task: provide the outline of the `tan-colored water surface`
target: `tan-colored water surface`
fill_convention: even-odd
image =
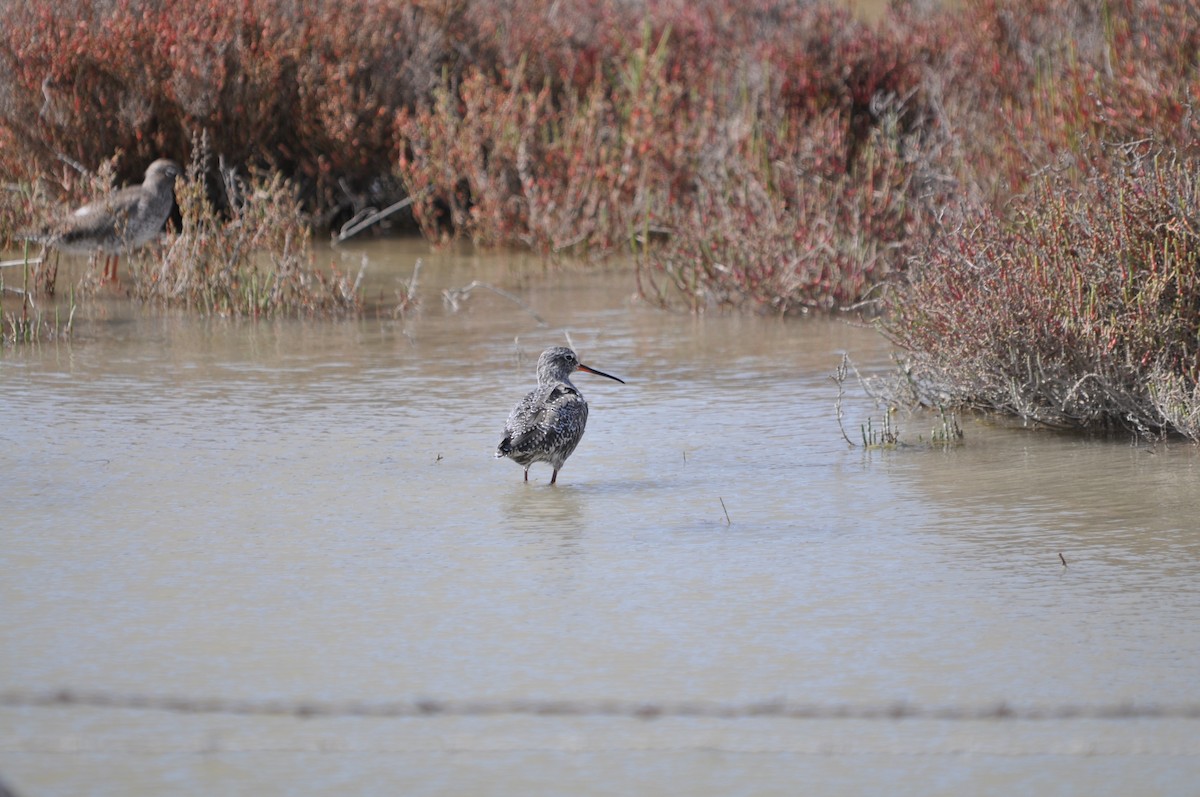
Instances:
[[[889,347],[873,330],[841,321],[666,314],[636,301],[631,273],[621,269],[551,271],[519,254],[431,253],[418,243],[351,246],[329,256],[354,271],[363,263],[377,315],[344,322],[207,320],[102,296],[80,310],[76,340],[0,351],[0,716],[0,778],[20,795],[299,794],[626,794],[969,793],[1190,794],[1200,780],[1200,721],[1177,716],[1200,686],[1200,456],[1195,446],[1067,436],[967,418],[960,447],[848,448],[835,423],[833,372],[846,350],[866,375],[889,369]],[[510,408],[534,383],[533,364],[542,348],[563,343],[567,331],[585,363],[626,379],[625,385],[580,373],[575,382],[592,405],[587,435],[551,488],[549,466],[534,465],[527,485],[517,464],[491,456]],[[421,257],[420,308],[394,318],[395,291]],[[847,431],[881,411],[849,384]],[[28,705],[58,688],[94,696],[86,705]],[[450,307],[441,292],[478,280],[511,293],[521,305],[479,286]],[[934,417],[900,415],[905,440],[928,439]],[[900,720],[871,713],[899,703],[943,712]],[[1004,703],[1014,718],[970,719],[970,712]],[[1103,715],[1122,706],[1164,708],[1133,719]],[[320,705],[319,716],[287,716],[298,705]],[[772,714],[764,700],[808,708]],[[148,709],[129,704],[138,695],[160,700]],[[430,699],[425,715],[403,708]]]

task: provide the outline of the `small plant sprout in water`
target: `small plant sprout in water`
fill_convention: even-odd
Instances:
[[[39,305],[38,293],[39,271],[42,264],[41,259],[29,259],[27,245],[24,257],[19,260],[0,262],[0,344],[31,344],[68,339],[72,336],[74,319],[78,308],[74,285],[70,287],[64,320],[64,308],[54,298],[53,289],[40,291],[53,305],[51,318],[50,313]],[[7,285],[5,279],[6,269],[21,268],[21,288]],[[10,294],[20,297],[19,309],[9,311],[3,310],[3,297]]]
[[[868,417],[866,421],[860,428],[864,448],[874,449],[879,448],[894,448],[902,444],[899,435],[898,427],[894,426],[892,419],[896,412],[896,407],[889,407],[884,414],[881,425],[876,427],[872,418]]]
[[[939,407],[940,425],[931,430],[931,443],[936,446],[951,446],[959,443],[964,439],[964,435],[955,412],[949,412],[944,408]]]
[[[894,405],[889,405],[878,423],[870,415],[860,427],[861,446],[865,449],[893,449],[913,445],[902,440],[899,428],[894,421],[899,409]],[[926,445],[930,447],[946,447],[960,444],[964,436],[956,414],[939,407],[939,424],[933,428],[928,442],[919,434],[916,445]],[[858,446],[847,433],[844,422],[843,400],[845,396],[845,381],[852,371],[865,393],[873,395],[847,356],[843,355],[842,361],[831,377],[839,389],[835,402],[835,416],[843,438],[852,447]]]
[[[397,303],[392,314],[394,318],[402,318],[411,310],[415,309],[419,305],[418,290],[420,272],[423,264],[422,260],[418,258],[415,263],[411,277],[396,290]]]

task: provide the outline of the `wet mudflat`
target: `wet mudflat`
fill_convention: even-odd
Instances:
[[[793,794],[802,789],[934,794],[1188,794],[1200,777],[1197,721],[1168,716],[1098,718],[1095,708],[1194,704],[1200,655],[1200,455],[1192,445],[1143,445],[1041,432],[965,418],[965,443],[952,449],[850,450],[836,428],[832,374],[845,350],[866,374],[889,368],[889,347],[873,331],[839,321],[668,315],[634,301],[627,272],[545,272],[537,262],[507,255],[430,254],[417,244],[377,244],[346,250],[347,268],[368,257],[370,283],[384,306],[421,255],[421,310],[343,322],[249,322],[195,318],[102,299],[82,309],[77,342],[0,351],[0,692],[23,697],[65,688],[98,696],[165,696],[174,707],[0,705],[0,777],[20,794],[382,793]],[[533,385],[536,355],[567,331],[584,362],[628,381],[576,376],[592,408],[586,436],[551,488],[549,467],[534,465],[527,485],[517,465],[491,457],[510,407]],[[1084,716],[971,720],[966,714],[999,705],[1080,710]],[[478,279],[510,292],[549,323],[483,288],[447,308],[440,292]],[[848,431],[880,410],[854,392],[846,400]],[[934,417],[899,417],[905,439],[928,438]],[[944,711],[897,720],[871,713],[899,703]],[[252,713],[194,711],[207,699]],[[317,717],[285,714],[301,705],[321,707]]]

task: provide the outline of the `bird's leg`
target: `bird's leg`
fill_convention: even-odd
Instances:
[[[528,466],[524,471],[524,481],[528,483]]]
[[[555,485],[557,477],[558,469],[555,469],[552,474],[552,479],[551,477],[550,485]]]
[[[44,249],[40,257],[41,261],[35,272],[35,281],[47,295],[53,297],[55,293],[56,281],[59,262],[59,251]]]

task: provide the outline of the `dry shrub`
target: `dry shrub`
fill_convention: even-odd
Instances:
[[[427,239],[438,240],[455,233],[471,235],[483,243],[503,243],[511,241],[522,222],[523,209],[515,196],[518,192],[515,164],[523,120],[532,102],[528,93],[519,84],[499,89],[480,73],[467,74],[458,92],[445,87],[437,92],[432,107],[415,112],[401,111],[396,124],[408,143],[400,157],[399,170],[414,200],[413,213]]]
[[[910,352],[908,367],[918,397],[937,404],[968,404],[1058,426],[1081,428],[1121,427],[1143,432],[1174,432],[1200,440],[1197,382],[1200,375],[1200,237],[1200,174],[1195,163],[1149,153],[1143,148],[1122,148],[1105,159],[1106,165],[1081,185],[1044,175],[1017,204],[1012,220],[986,210],[978,226],[959,229],[913,269],[911,283],[893,297],[885,327],[898,344]]]
[[[934,11],[920,4],[898,4],[886,23],[894,27],[916,58],[926,65],[922,85],[942,110],[940,118],[953,144],[942,167],[957,180],[959,198],[999,206],[1024,191],[1031,177],[1046,166],[1072,170],[1072,179],[1083,180],[1106,162],[1094,157],[1096,141],[1115,143],[1152,138],[1195,157],[1200,139],[1200,118],[1191,110],[1200,98],[1195,79],[1195,60],[1200,47],[1200,7],[1191,0],[1106,0],[1100,3],[1080,3],[1069,0],[985,0]]]
[[[898,134],[894,124],[884,124],[859,145],[856,167],[851,173],[841,166],[848,131],[839,115],[832,113],[808,122],[813,148],[757,167],[752,156],[740,160],[741,168],[701,173],[695,200],[673,206],[665,224],[670,233],[662,243],[641,248],[638,254],[638,275],[643,294],[664,307],[680,303],[695,311],[713,307],[744,308],[781,313],[840,309],[863,302],[873,289],[897,269],[932,230],[932,218],[915,189],[921,178],[921,162],[909,151],[913,142]],[[750,151],[760,148],[749,119],[741,128],[750,132],[737,144]]]
[[[478,71],[468,72],[456,90],[444,86],[429,109],[399,114],[397,125],[405,140],[398,170],[416,201],[413,212],[427,237],[436,239],[462,234],[488,245],[523,245],[554,252],[578,245],[606,250],[629,239],[635,221],[671,200],[671,189],[692,166],[682,86],[666,78],[667,32],[657,41],[647,25],[640,44],[627,49],[616,85],[596,79],[585,91],[556,92],[548,81],[539,88],[531,86],[524,61],[497,79]]]
[[[441,87],[432,106],[397,115],[403,140],[399,170],[416,202],[414,213],[428,238],[467,235],[486,245],[528,245],[544,251],[609,250],[652,234],[668,240],[664,248],[639,249],[643,289],[654,301],[668,305],[678,299],[665,286],[678,287],[687,306],[744,305],[791,310],[840,306],[857,301],[879,280],[902,263],[905,239],[918,231],[918,153],[930,126],[917,63],[906,57],[900,38],[868,28],[832,6],[766,2],[735,6],[653,4],[640,20],[623,4],[601,3],[592,17],[579,3],[530,4],[544,14],[543,25],[522,26],[527,36],[514,44],[511,30],[497,32],[523,56]],[[577,14],[574,60],[540,36]],[[634,40],[613,36],[617,23],[642,33]]]
[[[936,113],[921,86],[919,66],[904,54],[902,42],[889,32],[873,30],[828,7],[815,6],[794,22],[803,35],[770,41],[767,64],[743,64],[734,86],[712,86],[709,107],[715,110],[697,124],[690,137],[701,144],[692,172],[691,192],[679,194],[654,221],[667,233],[663,244],[638,250],[639,277],[644,295],[660,305],[681,304],[695,310],[713,307],[737,307],[784,313],[842,308],[862,302],[935,229],[934,214],[950,183],[935,181],[935,154],[944,143]]]

